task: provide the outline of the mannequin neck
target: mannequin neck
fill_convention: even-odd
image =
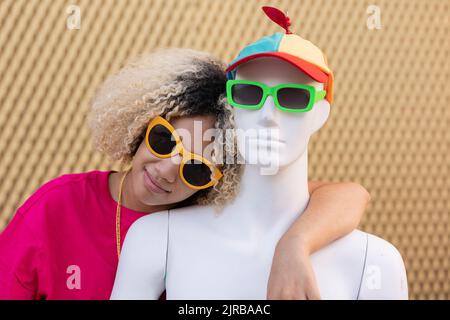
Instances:
[[[307,150],[304,154],[288,166],[280,168],[277,174],[273,175],[261,175],[259,166],[246,165],[242,176],[240,192],[231,206],[231,210],[230,215],[233,215],[241,225],[250,225],[261,230],[271,230],[279,228],[283,230],[287,229],[292,223],[305,209],[309,201],[308,180],[307,170],[308,166],[307,159]]]

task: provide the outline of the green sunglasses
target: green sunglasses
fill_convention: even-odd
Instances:
[[[326,90],[318,90],[313,86],[301,84],[280,84],[273,87],[270,87],[263,83],[249,80],[227,80],[226,88],[228,103],[233,107],[258,110],[262,108],[266,100],[268,95],[272,96],[276,107],[281,110],[289,112],[307,112],[311,110],[316,102],[323,99],[326,95]]]

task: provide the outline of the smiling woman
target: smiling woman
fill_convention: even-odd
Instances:
[[[222,178],[214,187],[199,192],[182,183],[182,179],[175,179],[174,175],[179,167],[174,161],[173,157],[167,157],[165,161],[154,152],[148,142],[149,120],[159,116],[169,121],[179,131],[187,132],[190,137],[194,137],[194,121],[201,123],[202,133],[212,128],[229,129],[233,127],[232,109],[226,102],[224,92],[226,81],[223,64],[208,54],[188,49],[159,50],[150,55],[145,55],[131,62],[118,73],[107,80],[94,97],[89,120],[94,142],[98,150],[109,156],[113,160],[120,160],[126,166],[131,165],[130,179],[125,179],[124,190],[131,189],[134,193],[124,192],[124,205],[142,211],[147,211],[162,203],[166,205],[176,203],[183,200],[192,203],[211,204],[222,205],[236,194],[238,183],[240,167],[235,160],[221,165]],[[119,173],[112,173],[111,184],[113,191],[118,191]],[[146,184],[154,193],[159,189],[171,190],[170,194],[164,193],[157,196],[147,194]],[[231,144],[226,152],[229,159],[236,159],[235,148]],[[211,161],[217,160],[214,153],[208,155]],[[201,143],[205,149],[208,142],[201,139]],[[217,154],[223,154],[219,150],[222,146],[216,145]],[[145,171],[150,176],[144,181]],[[204,150],[197,150],[199,154]]]
[[[226,102],[225,91],[226,78],[223,64],[209,54],[189,49],[165,49],[142,55],[131,61],[115,74],[109,77],[92,98],[88,122],[96,149],[114,160],[120,161],[128,168],[125,172],[97,171],[63,175],[44,184],[17,210],[15,217],[0,236],[0,298],[37,299],[108,299],[112,289],[121,245],[131,224],[142,216],[178,205],[203,204],[222,205],[236,194],[240,168],[236,163],[216,165],[215,150],[221,146],[214,142],[213,152],[205,152],[209,141],[202,141],[203,133],[210,129],[228,129],[233,127],[231,108]],[[166,155],[155,143],[161,128],[168,131],[170,144],[172,135],[179,137],[176,148]],[[193,137],[191,144],[188,139],[181,140],[182,131]],[[201,134],[194,134],[198,122],[202,129]],[[200,141],[200,149],[193,148]],[[232,147],[227,154],[233,156]]]

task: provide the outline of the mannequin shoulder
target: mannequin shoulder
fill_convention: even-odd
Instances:
[[[120,257],[113,290],[111,296],[112,299],[157,299],[164,289],[164,282],[166,263],[166,259],[168,232],[168,217],[167,212],[160,212],[147,215],[135,221],[126,234]]]
[[[142,260],[147,259],[153,259],[156,257],[161,257],[165,256],[168,234],[168,217],[167,210],[163,212],[153,213],[140,218],[133,223],[126,234],[123,245],[123,249],[121,255],[121,259],[127,259],[130,257],[135,257]]]
[[[149,214],[138,219],[132,224],[127,233],[125,238],[125,242],[136,242],[145,241],[145,242],[158,240],[167,238],[168,222],[168,211],[162,211],[155,213]]]
[[[383,239],[371,234],[368,234],[367,250],[363,276],[361,285],[359,299],[408,299],[408,294],[406,272],[403,260],[400,253],[394,245]]]
[[[169,210],[169,214],[172,216],[178,215],[201,214],[207,214],[214,211],[214,210],[211,206],[205,205],[189,205],[191,206],[186,206],[173,209]]]
[[[138,219],[132,224],[125,237],[120,255],[118,270],[118,277],[136,277],[145,278],[146,276],[164,274],[166,263],[166,258],[168,231],[168,217],[166,212],[153,213]]]
[[[217,217],[217,210],[210,206],[206,205],[194,205],[190,206],[187,206],[169,210],[170,219],[171,223],[177,221],[175,222],[192,223],[197,224],[199,220],[206,224],[210,220],[215,220],[215,217]]]
[[[389,242],[383,239],[372,234],[368,234],[368,242],[366,264],[366,271],[370,264],[370,263],[381,268],[381,271],[389,271],[388,273],[392,275],[402,275],[406,273],[404,263],[401,254],[395,246]]]

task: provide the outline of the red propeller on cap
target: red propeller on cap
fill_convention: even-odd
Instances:
[[[269,18],[276,23],[286,30],[286,34],[292,34],[292,33],[289,29],[290,25],[291,27],[291,22],[289,17],[280,10],[274,7],[268,6],[263,6],[262,9]]]

